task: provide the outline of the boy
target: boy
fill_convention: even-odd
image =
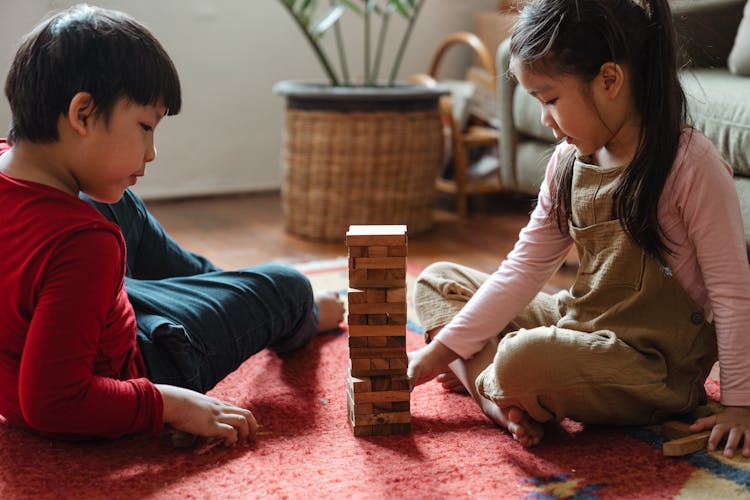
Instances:
[[[145,164],[155,159],[154,131],[163,116],[178,114],[181,105],[180,82],[170,57],[145,27],[123,13],[82,5],[60,12],[40,24],[21,43],[6,80],[5,92],[11,106],[12,122],[8,142],[0,141],[0,194],[4,207],[0,216],[0,286],[4,292],[0,308],[0,413],[11,423],[48,434],[67,436],[116,436],[160,431],[165,423],[185,433],[221,439],[227,446],[252,437],[258,425],[250,411],[203,394],[250,356],[266,347],[283,352],[301,347],[319,331],[335,328],[343,317],[343,307],[335,294],[327,293],[314,298],[308,279],[290,267],[268,264],[233,272],[222,272],[205,259],[182,249],[167,235],[136,195],[126,189],[145,173]]]

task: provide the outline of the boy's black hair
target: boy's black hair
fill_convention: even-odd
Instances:
[[[535,71],[573,74],[588,84],[596,77],[604,63],[613,62],[628,67],[631,77],[631,90],[641,123],[639,140],[636,152],[614,193],[613,216],[621,220],[625,229],[640,247],[664,264],[664,254],[672,254],[657,218],[658,201],[677,154],[681,132],[687,113],[684,93],[677,75],[677,54],[671,14],[667,0],[643,0],[643,6],[632,0],[530,0],[521,11],[511,37],[511,56],[518,64],[530,65]],[[570,153],[555,172],[553,202],[548,216],[557,218],[558,226],[563,230],[561,212],[570,220],[571,189],[574,155]]]
[[[121,97],[142,105],[164,104],[169,115],[177,114],[181,106],[181,91],[177,72],[171,60],[159,42],[143,25],[124,13],[81,4],[55,14],[41,23],[23,39],[10,68],[5,84],[5,91],[12,113],[12,122],[8,137],[11,143],[23,140],[40,143],[58,141],[58,120],[61,114],[65,114],[74,95],[79,92],[89,92],[93,97],[94,113],[108,121],[115,104]]]

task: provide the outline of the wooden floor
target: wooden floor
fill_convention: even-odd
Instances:
[[[284,229],[279,192],[260,193],[166,201],[147,201],[149,208],[171,235],[182,245],[213,260],[218,265],[228,269],[248,266],[274,260],[280,260],[292,263],[346,256],[344,234],[339,242],[310,241],[286,233]],[[408,236],[408,261],[421,267],[440,260],[449,260],[491,273],[511,250],[519,231],[527,221],[532,205],[530,199],[507,196],[495,196],[491,198],[473,200],[472,214],[466,219],[456,216],[451,200],[439,198],[434,227],[426,233]],[[555,287],[568,287],[575,274],[564,267],[549,283]]]

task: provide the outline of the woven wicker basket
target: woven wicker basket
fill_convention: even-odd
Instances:
[[[436,192],[435,181],[442,158],[443,144],[442,126],[437,103],[439,94],[431,91],[425,105],[399,98],[384,106],[384,110],[370,97],[364,101],[348,98],[342,103],[318,98],[311,101],[287,95],[286,126],[282,160],[284,172],[282,188],[282,199],[285,229],[292,234],[311,239],[342,240],[351,224],[406,224],[411,236],[432,227]]]

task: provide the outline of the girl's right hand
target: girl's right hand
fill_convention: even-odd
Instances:
[[[448,364],[458,358],[457,354],[440,342],[434,340],[422,348],[407,353],[408,361],[407,375],[411,389],[418,385],[422,384],[431,380],[439,374],[447,371]]]
[[[245,441],[253,437],[258,427],[256,420],[250,411],[188,389],[157,383],[156,387],[161,393],[164,405],[163,416],[164,423],[169,425],[176,429],[190,434],[212,438],[218,438],[227,446],[233,445],[240,441]]]

